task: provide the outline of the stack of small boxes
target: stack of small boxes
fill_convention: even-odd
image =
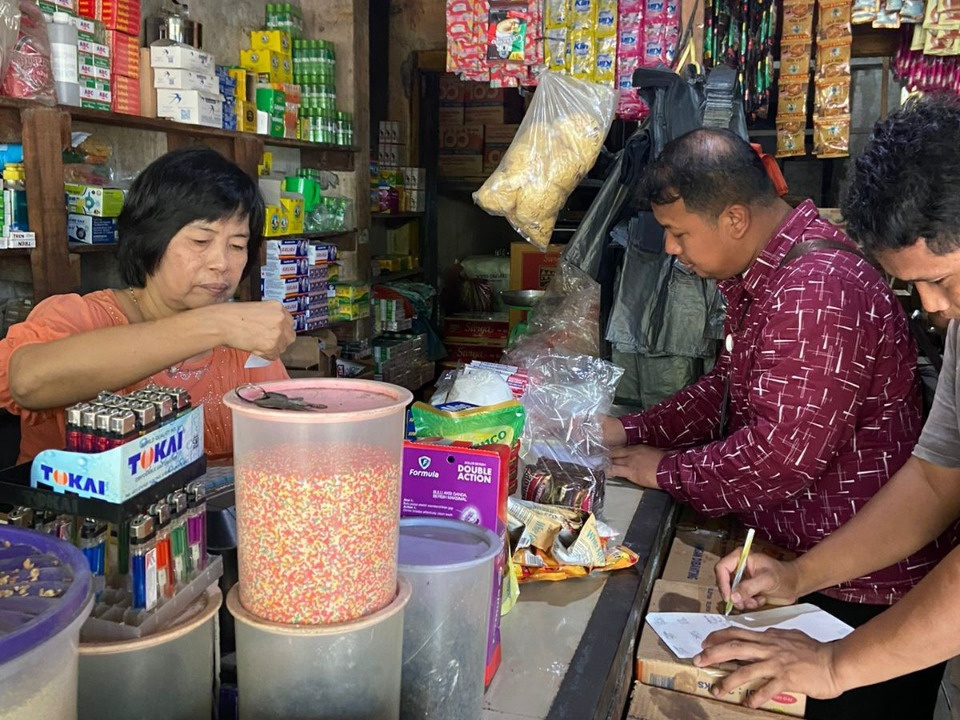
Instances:
[[[411,333],[387,333],[373,340],[372,351],[375,364],[375,379],[415,390],[434,379],[435,371],[434,363],[427,360],[425,349],[425,335]]]
[[[123,190],[116,188],[107,188],[68,183],[65,187],[68,207],[67,226],[68,241],[89,244],[116,243],[118,239],[117,219],[122,209],[124,198]]]
[[[300,87],[294,85],[291,37],[281,30],[261,30],[250,32],[251,49],[240,51],[240,67],[253,75],[255,86],[253,101],[262,120],[258,124],[257,131],[274,137],[297,138],[300,103]]]
[[[238,83],[236,78],[231,76],[229,70],[226,66],[216,65],[215,70],[219,85],[219,90],[222,100],[222,128],[229,130],[238,130],[237,101],[237,89]]]
[[[105,39],[101,36],[98,27],[88,24],[78,25],[81,78],[81,106],[112,110],[113,112],[140,115],[139,74],[139,38],[141,18],[140,0],[79,0],[79,16],[102,23],[105,29]],[[89,69],[85,74],[84,65]],[[106,68],[108,73],[101,72]]]
[[[77,0],[37,0],[36,3],[43,13],[48,17],[48,21],[50,21],[54,12],[63,12],[75,17],[77,11],[76,6]]]
[[[344,282],[341,278],[338,282],[330,284],[328,292],[328,302],[330,321],[335,322],[352,321],[370,317],[370,283],[356,281],[350,282]]]
[[[386,214],[423,212],[425,208],[426,168],[407,167],[406,163],[408,156],[402,127],[400,123],[389,121],[381,121],[379,133],[378,162],[371,165],[371,204],[375,211]]]
[[[271,240],[266,243],[266,264],[261,267],[261,296],[263,300],[275,300],[281,302],[294,318],[295,331],[302,332],[318,329],[327,325],[329,321],[327,305],[327,266],[336,256],[336,246],[325,244],[312,244],[303,238],[286,238],[281,240]]]
[[[212,55],[187,46],[157,42],[150,47],[150,60],[154,73],[154,85],[157,97],[157,115],[179,122],[216,128],[223,128],[223,102],[220,92],[220,82],[216,75],[214,59]]]

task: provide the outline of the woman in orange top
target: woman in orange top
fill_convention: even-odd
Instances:
[[[265,209],[255,182],[238,167],[209,148],[193,147],[168,153],[150,164],[132,184],[119,219],[118,261],[125,288],[51,297],[39,303],[24,322],[13,326],[0,344],[0,406],[21,417],[20,463],[28,461],[43,449],[64,447],[65,407],[93,397],[102,389],[127,392],[151,383],[188,390],[194,404],[204,405],[205,449],[209,460],[229,461],[232,454],[232,418],[222,403],[223,394],[244,383],[287,378],[278,356],[295,338],[292,318],[278,302],[229,302],[243,277],[258,263]],[[243,368],[252,353],[273,362],[256,370]]]

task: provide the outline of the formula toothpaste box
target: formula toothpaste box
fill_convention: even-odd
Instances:
[[[489,617],[485,686],[491,682],[501,662],[500,629],[501,595],[506,567],[508,478],[510,465],[510,446],[493,444],[478,448],[464,442],[445,443],[441,441],[417,442],[405,441],[404,446],[401,485],[401,516],[426,516],[457,519],[479,525],[497,533],[504,540],[504,550],[494,561],[494,578]]]

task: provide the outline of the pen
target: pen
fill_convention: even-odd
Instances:
[[[731,588],[731,598],[733,593],[737,588],[742,576],[755,532],[753,528],[748,530],[745,542],[739,558]],[[724,615],[729,615],[733,607],[732,599],[728,599],[726,603]]]

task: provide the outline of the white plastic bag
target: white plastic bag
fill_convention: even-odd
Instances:
[[[549,245],[557,216],[570,194],[591,169],[598,156],[614,116],[618,93],[612,88],[548,71],[542,74],[529,109],[512,143],[494,172],[473,196],[474,201],[490,214],[504,216],[520,235],[543,251]]]

